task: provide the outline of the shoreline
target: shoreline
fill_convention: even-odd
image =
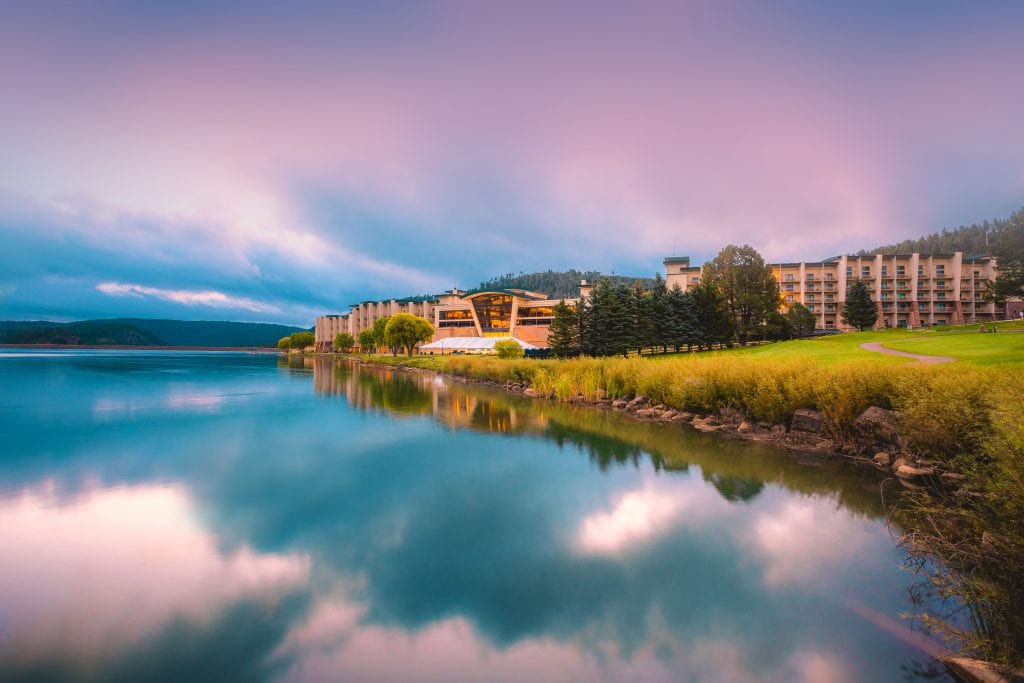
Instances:
[[[551,401],[611,410],[626,415],[639,422],[683,423],[700,432],[720,434],[724,437],[769,445],[792,453],[831,458],[878,472],[888,472],[907,489],[958,489],[965,477],[958,472],[940,468],[934,463],[906,449],[906,440],[897,432],[895,412],[872,405],[855,420],[858,429],[854,437],[841,442],[830,438],[824,432],[823,417],[819,410],[799,409],[790,421],[779,423],[751,422],[738,410],[723,410],[716,414],[705,414],[679,410],[663,404],[652,404],[646,397],[634,395],[617,399],[602,398],[594,401],[581,396],[562,402],[551,395],[542,395],[525,383],[478,378],[399,362],[394,364],[372,362],[354,355],[338,354],[313,354],[322,357],[342,358],[368,367],[397,369],[408,372],[446,377],[458,382],[501,389],[511,394],[544,401]]]

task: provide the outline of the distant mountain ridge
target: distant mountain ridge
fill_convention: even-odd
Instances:
[[[177,320],[124,318],[120,319],[102,319],[60,323],[45,321],[0,321],[0,343],[13,344],[58,344],[81,345],[149,346],[236,347],[274,347],[280,338],[303,330],[304,328],[277,324],[216,321],[183,321]]]
[[[1009,219],[996,219],[959,227],[954,229],[944,229],[916,239],[910,239],[897,243],[859,251],[858,256],[880,254],[884,255],[907,254],[916,252],[928,254],[962,252],[966,255],[999,255],[992,253],[991,246],[1004,231],[1011,229],[1013,222]]]
[[[550,271],[515,274],[511,273],[481,282],[476,291],[495,289],[522,289],[545,294],[552,298],[574,298],[578,296],[580,282],[584,279],[591,283],[595,283],[606,276],[597,271],[580,271],[572,269],[566,271]],[[630,285],[638,281],[645,287],[650,288],[654,283],[654,278],[624,276],[620,275],[608,275],[612,282]]]

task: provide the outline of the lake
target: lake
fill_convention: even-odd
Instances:
[[[1,351],[0,360],[0,681],[897,681],[939,677],[933,656],[942,648],[912,628],[908,573],[885,525],[879,476],[695,431],[685,425],[640,423],[602,408],[559,406],[419,373],[361,368],[343,361],[234,353],[99,351]]]

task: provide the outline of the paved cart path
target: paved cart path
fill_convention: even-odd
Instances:
[[[958,359],[954,357],[927,355],[911,353],[892,349],[884,347],[882,342],[872,342],[858,345],[861,349],[886,354],[912,358],[923,364],[937,364],[953,362]]]

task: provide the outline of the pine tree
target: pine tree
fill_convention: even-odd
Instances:
[[[693,300],[700,330],[697,344],[710,349],[713,344],[731,341],[734,334],[734,321],[726,308],[723,296],[714,286],[706,282],[702,283],[691,289],[689,293]]]
[[[664,280],[659,273],[655,276],[655,281],[649,293],[649,311],[652,321],[652,333],[651,346],[660,346],[663,353],[667,351],[671,334],[669,326],[669,312],[667,303],[668,291]]]
[[[875,303],[871,299],[869,288],[864,281],[856,280],[848,288],[842,310],[841,319],[843,323],[863,331],[872,328],[876,323],[878,316],[878,310]]]
[[[637,281],[633,285],[630,304],[634,339],[634,346],[639,356],[645,348],[650,348],[655,345],[654,334],[654,319],[652,313],[652,296],[643,286],[641,282]]]
[[[554,317],[551,323],[548,340],[551,352],[558,358],[574,357],[580,354],[579,316],[577,310],[567,305],[563,299],[554,307]]]

